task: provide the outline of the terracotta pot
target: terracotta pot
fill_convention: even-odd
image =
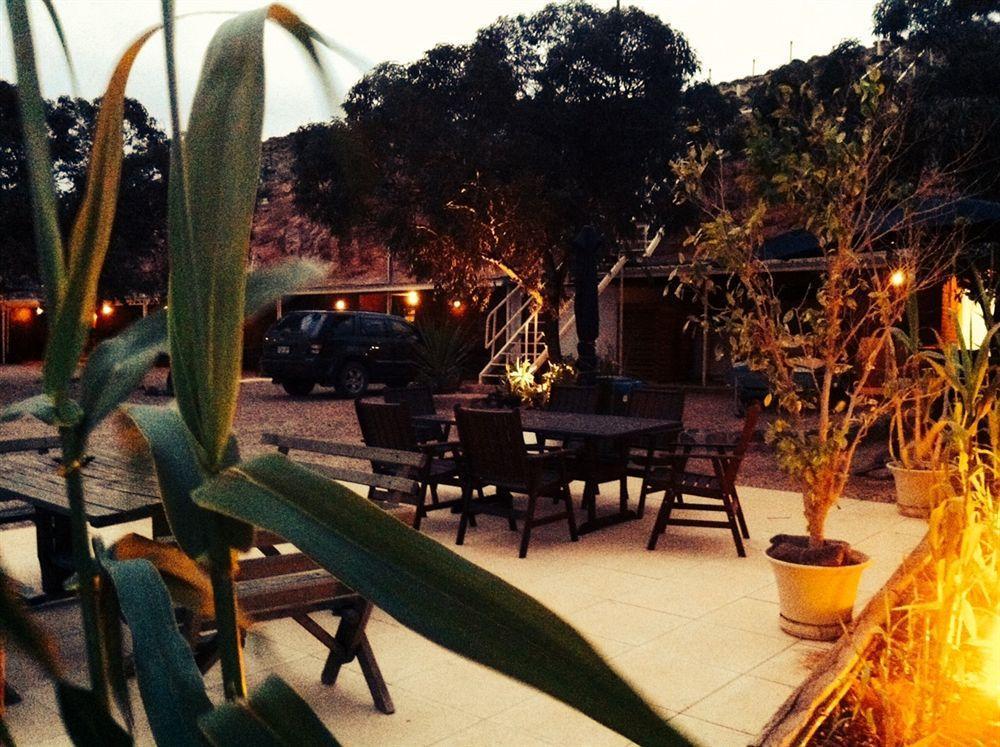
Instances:
[[[886,465],[893,477],[896,490],[898,511],[904,516],[922,518],[929,517],[931,510],[938,500],[945,478],[940,470],[906,468],[895,462],[891,462]]]
[[[798,564],[775,559],[768,554],[778,587],[780,615],[779,623],[782,630],[796,637],[817,640],[834,640],[840,636],[846,624],[851,622],[861,574],[872,562],[867,555],[852,549],[849,556],[855,563],[837,567]]]

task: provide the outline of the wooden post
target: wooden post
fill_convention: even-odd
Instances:
[[[707,385],[709,363],[708,359],[709,355],[709,331],[708,327],[709,309],[707,291],[707,284],[703,291],[702,344],[702,360],[701,383],[703,387]]]
[[[619,291],[618,308],[616,354],[619,373],[623,373],[624,368],[624,353],[623,349],[624,343],[624,304],[625,300],[624,273],[619,276]]]

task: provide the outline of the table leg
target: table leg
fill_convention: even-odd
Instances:
[[[36,507],[34,520],[36,531],[37,554],[39,562],[43,595],[47,598],[52,598],[67,595],[63,584],[72,574],[72,570],[65,561],[71,557],[72,545],[70,522],[68,517],[53,513]]]
[[[619,511],[598,517],[596,511],[597,482],[599,468],[598,461],[600,454],[595,439],[587,439],[586,451],[588,467],[583,502],[587,510],[587,520],[578,527],[578,534],[583,535],[604,528],[637,519],[638,515],[628,507],[628,501],[627,474],[623,474],[620,480]],[[628,450],[627,444],[622,446],[622,458],[627,460]],[[627,461],[622,461],[624,471],[627,466]]]

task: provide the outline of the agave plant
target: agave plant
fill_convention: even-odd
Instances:
[[[60,430],[67,495],[72,509],[74,563],[79,576],[90,685],[84,689],[67,684],[42,637],[11,599],[0,600],[4,633],[38,658],[55,678],[67,731],[78,744],[129,744],[132,736],[114,717],[108,701],[112,695],[128,728],[132,722],[117,625],[121,613],[131,629],[136,676],[152,732],[158,744],[336,744],[318,718],[292,689],[274,676],[248,694],[234,584],[237,552],[250,546],[254,526],[278,532],[359,593],[426,638],[546,692],[640,744],[686,744],[571,626],[528,596],[391,517],[349,490],[276,454],[242,461],[232,428],[238,394],[243,316],[311,278],[310,267],[297,265],[246,278],[247,252],[259,170],[264,89],[263,30],[268,20],[291,32],[321,68],[315,46],[324,39],[284,6],[270,5],[223,22],[209,46],[184,137],[179,134],[172,1],[163,1],[172,138],[168,221],[170,272],[168,313],[149,317],[91,352],[82,374],[80,401],[70,399],[68,385],[79,360],[114,214],[121,159],[122,104],[128,71],[151,29],[129,48],[116,70],[101,108],[84,201],[65,249],[58,229],[42,105],[25,0],[6,0],[13,32],[36,225],[37,246],[51,317],[42,394],[7,408],[4,417],[32,414]],[[220,642],[225,703],[213,708],[188,646],[176,628],[171,598],[159,572],[148,560],[92,550],[83,508],[84,484],[79,470],[93,427],[121,405],[167,343],[172,357],[175,407],[125,406],[128,414],[148,441],[166,514],[178,547],[209,576]]]

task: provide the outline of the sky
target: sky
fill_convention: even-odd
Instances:
[[[664,21],[685,35],[702,65],[696,78],[721,82],[761,72],[788,62],[790,41],[794,57],[804,59],[827,52],[845,38],[870,43],[874,0],[638,0],[630,2]],[[529,14],[547,3],[542,0],[285,0],[287,4],[321,32],[356,53],[369,65],[388,60],[406,62],[419,58],[424,51],[440,43],[462,44],[471,40],[477,30],[503,15]],[[137,35],[159,21],[160,0],[54,0],[64,26],[78,76],[77,94],[91,99],[101,94],[120,54]],[[336,102],[329,101],[299,46],[273,24],[265,33],[266,91],[264,137],[287,134],[305,123],[325,120],[337,113]],[[264,0],[176,0],[177,14],[195,14],[178,22],[177,51],[182,116],[190,105],[204,53],[214,31],[227,16],[204,11],[237,12],[261,6]],[[162,36],[154,36],[139,55],[126,92],[143,103],[165,128],[168,118]],[[43,95],[51,97],[75,92],[57,40],[40,0],[30,0]],[[365,71],[324,50],[324,54],[343,94]],[[0,80],[16,80],[6,14],[0,15]],[[592,4],[608,8],[615,3],[597,1]]]

